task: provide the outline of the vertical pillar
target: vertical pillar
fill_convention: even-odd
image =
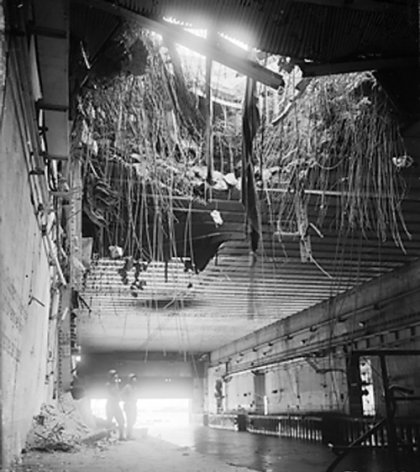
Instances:
[[[393,395],[389,388],[389,381],[386,360],[384,355],[380,355],[380,361],[384,392],[386,413],[387,421],[388,443],[389,448],[394,462],[395,470],[397,472],[399,471],[398,448],[396,430],[394,418],[394,414]]]
[[[349,411],[350,415],[355,416],[362,416],[362,405],[361,388],[360,367],[359,363],[360,359],[358,355],[352,355],[348,358],[347,372],[349,407]]]
[[[70,300],[71,294],[71,289],[67,288],[63,293],[63,298],[60,313],[60,319],[58,325],[58,374],[57,389],[59,397],[64,392],[69,390],[72,378],[71,371],[72,368],[71,363],[71,333],[70,329],[71,321],[71,314],[70,310],[71,304]]]

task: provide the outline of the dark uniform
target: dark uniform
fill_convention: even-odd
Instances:
[[[111,369],[108,376],[108,381],[106,385],[107,391],[107,398],[106,409],[107,421],[112,424],[114,417],[117,423],[119,432],[119,439],[124,439],[124,419],[123,414],[121,408],[119,404],[120,400],[120,380],[116,371]]]
[[[130,374],[128,383],[124,387],[122,391],[123,404],[124,412],[126,417],[127,427],[127,439],[133,438],[133,428],[137,418],[137,391],[136,386],[137,382],[137,378],[135,374]]]

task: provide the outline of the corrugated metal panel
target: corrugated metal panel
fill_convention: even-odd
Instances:
[[[115,16],[89,7],[88,4],[84,5],[80,3],[71,3],[70,20],[71,18],[71,31],[73,39],[83,41],[83,45],[90,61],[93,61],[105,42],[115,31],[117,27],[121,24],[121,20]]]
[[[407,55],[416,53],[417,22],[412,7],[397,6],[377,11],[359,10],[318,5],[287,0],[269,1],[215,1],[211,2],[198,0],[192,1],[176,1],[162,0],[158,1],[120,0],[119,4],[131,10],[153,18],[171,17],[200,26],[216,23],[219,31],[236,35],[242,30],[245,39],[253,37],[255,47],[265,51],[293,57],[299,59],[309,59],[317,61],[331,61],[359,55],[382,54],[389,56],[401,54]]]

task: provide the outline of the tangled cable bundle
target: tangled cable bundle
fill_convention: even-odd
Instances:
[[[408,235],[401,210],[401,203],[404,196],[404,182],[400,175],[397,157],[406,155],[397,122],[386,96],[370,73],[362,73],[313,79],[307,86],[290,111],[266,127],[264,138],[259,140],[259,151],[264,158],[264,167],[270,171],[270,179],[265,185],[266,190],[276,189],[280,191],[275,208],[278,223],[280,227],[293,228],[303,236],[310,222],[307,218],[309,206],[316,208],[316,215],[312,223],[322,229],[324,218],[330,205],[335,207],[335,229],[345,235],[358,229],[365,237],[373,233],[382,241],[391,238],[403,249],[403,235]]]
[[[371,74],[365,73],[304,80],[304,87],[298,87],[296,70],[285,75],[286,87],[278,93],[264,93],[260,99],[261,126],[254,142],[256,175],[261,197],[267,200],[273,214],[278,234],[297,233],[303,240],[310,227],[322,232],[328,209],[335,208],[335,231],[345,234],[359,229],[365,237],[373,234],[381,240],[392,238],[402,249],[404,232],[408,236],[401,211],[404,186],[395,160],[405,154],[396,119],[384,94]],[[162,259],[163,242],[173,239],[174,197],[197,196],[196,187],[206,179],[195,171],[205,165],[205,129],[198,96],[191,91],[199,81],[204,86],[204,77],[190,77],[174,47],[169,45],[165,50],[154,35],[139,32],[133,43],[141,41],[147,52],[147,64],[142,75],[120,74],[108,80],[92,79],[79,95],[78,112],[73,135],[73,151],[83,161],[84,197],[84,212],[94,227],[95,251],[104,256],[109,245],[118,245],[135,258]],[[220,106],[213,120],[214,168],[222,174],[232,173],[240,167],[241,145],[240,129],[237,124],[241,111],[226,104]],[[177,256],[172,249],[170,256]]]
[[[124,252],[141,257],[145,251],[148,258],[158,258],[162,239],[168,238],[171,228],[172,196],[192,195],[191,182],[184,176],[197,161],[200,150],[199,133],[192,125],[192,118],[183,114],[178,95],[177,76],[169,72],[159,49],[149,37],[143,36],[148,52],[148,64],[144,76],[119,75],[107,81],[95,80],[80,97],[78,108],[79,112],[74,134],[74,147],[81,155],[84,167],[84,212],[96,228],[96,252],[103,255],[109,244],[116,244],[124,248]]]

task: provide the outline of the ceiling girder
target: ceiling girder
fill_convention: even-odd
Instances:
[[[248,53],[244,50],[220,37],[218,37],[216,42],[202,38],[186,31],[180,27],[175,25],[162,23],[151,19],[123,7],[101,0],[71,0],[74,2],[90,6],[99,10],[137,22],[142,27],[157,33],[172,41],[233,69],[259,82],[272,88],[277,89],[284,85],[283,77],[279,74],[254,62],[247,57]]]

